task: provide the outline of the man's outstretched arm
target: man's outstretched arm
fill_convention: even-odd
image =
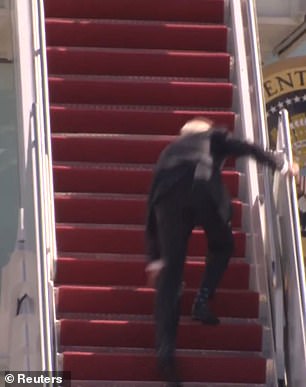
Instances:
[[[253,158],[260,163],[269,166],[271,169],[280,171],[280,173],[285,174],[289,173],[295,176],[299,173],[299,167],[297,163],[289,164],[284,154],[268,151],[263,150],[259,145],[245,141],[240,140],[231,138],[227,138],[224,145],[227,153],[236,157],[248,156]]]

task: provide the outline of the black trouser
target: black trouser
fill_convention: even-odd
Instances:
[[[174,355],[176,336],[180,313],[179,308],[180,295],[183,277],[183,273],[189,238],[194,227],[201,226],[205,231],[208,243],[207,265],[200,288],[207,288],[211,297],[214,293],[227,266],[233,251],[233,237],[229,219],[222,219],[217,210],[216,206],[204,187],[198,187],[190,192],[184,186],[178,187],[160,200],[155,206],[156,226],[160,257],[165,260],[166,264],[160,275],[157,287],[156,306],[156,320],[157,350],[163,352],[167,348],[169,361]]]
[[[300,218],[300,222],[302,230],[305,230],[306,228],[306,212],[299,211]]]

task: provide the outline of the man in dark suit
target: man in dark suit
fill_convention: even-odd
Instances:
[[[219,320],[208,307],[208,300],[212,298],[231,257],[234,246],[231,224],[231,199],[222,181],[221,171],[223,163],[228,156],[251,156],[259,162],[286,173],[289,168],[284,158],[262,150],[259,146],[233,138],[224,130],[213,128],[213,121],[200,117],[186,123],[181,130],[181,136],[163,150],[157,163],[148,201],[148,213],[146,230],[149,254],[149,262],[146,269],[151,285],[156,282],[157,289],[155,315],[156,323],[157,354],[160,370],[171,386],[180,386],[175,369],[175,345],[179,314],[179,305],[188,240],[194,227],[201,226],[205,231],[208,243],[207,265],[201,285],[192,308],[192,318],[206,324],[217,325]]]

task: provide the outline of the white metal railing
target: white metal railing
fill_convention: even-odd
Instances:
[[[41,341],[41,347],[43,370],[52,371],[56,369],[56,356],[57,350],[55,328],[55,310],[53,294],[53,278],[55,270],[56,249],[55,232],[54,207],[53,180],[52,170],[51,139],[49,112],[48,79],[46,54],[45,39],[44,4],[42,0],[34,0],[32,4],[33,35],[35,79],[36,95],[36,102],[33,106],[33,113],[35,120],[36,170],[37,186],[37,195],[38,201],[37,205],[38,213],[40,256],[38,267],[38,274],[40,291],[39,298]]]
[[[44,159],[45,163],[44,168],[44,176],[46,180],[46,197],[48,203],[46,212],[47,214],[47,231],[49,238],[48,248],[50,253],[51,258],[48,263],[49,265],[48,269],[51,276],[53,278],[55,274],[55,268],[57,253],[56,247],[54,199],[53,182],[52,156],[51,141],[50,115],[48,85],[48,76],[46,50],[45,22],[44,13],[44,0],[36,0],[38,10],[34,9],[34,12],[37,16],[39,40],[39,49],[38,56],[39,66],[37,70],[38,74],[40,74],[40,82],[37,86],[41,94],[40,98],[41,105],[40,107],[42,115],[42,134],[44,137],[44,151],[45,155]]]
[[[279,196],[277,201],[273,196],[271,176],[266,167],[263,171],[263,183],[265,214],[268,229],[266,234],[267,240],[267,249],[266,263],[270,294],[270,299],[276,368],[277,377],[282,383],[292,387],[300,387],[305,386],[305,289],[303,289],[304,273],[298,218],[297,200],[294,181],[292,177],[280,178],[279,174],[275,175],[274,187]],[[250,90],[254,108],[253,113],[257,140],[267,150],[269,146],[268,133],[265,114],[265,107],[263,95],[261,66],[255,7],[254,0],[243,0],[245,17],[247,21],[246,28],[249,46],[249,68]],[[284,144],[278,151],[285,151],[290,163],[292,161],[291,145],[289,136],[290,132],[285,111],[282,115]],[[299,338],[296,337],[297,327],[293,328],[292,323],[293,314],[300,323]],[[284,267],[282,260],[285,254],[292,263],[288,267]],[[288,288],[288,281],[291,277],[291,289]],[[286,217],[282,218],[285,208],[287,208]],[[296,266],[296,276],[292,275]],[[278,201],[281,195],[282,200]],[[293,284],[296,279],[296,286]],[[294,297],[292,292],[296,293]]]
[[[300,222],[299,217],[299,213],[298,206],[296,198],[297,198],[296,185],[292,177],[289,181],[289,186],[290,194],[292,201],[292,221],[294,229],[295,241],[295,246],[297,258],[297,264],[299,276],[300,285],[301,293],[301,305],[303,309],[304,315],[304,322],[306,315],[306,296],[305,275],[305,271],[301,238]],[[292,146],[291,137],[290,132],[291,134],[289,119],[289,115],[287,110],[283,109],[280,113],[280,118],[279,129],[282,129],[282,133],[284,150],[288,158],[290,164],[292,164],[293,160]]]
[[[53,185],[51,154],[46,60],[44,14],[43,0],[10,0],[9,3],[12,20],[12,36],[14,51],[14,62],[17,109],[18,132],[18,163],[20,186],[20,219],[16,247],[8,263],[2,270],[5,279],[1,284],[0,322],[2,330],[1,339],[1,351],[5,356],[7,369],[14,371],[56,371],[56,354],[55,309],[53,293],[53,283],[56,254]]]
[[[303,318],[304,322],[303,326],[306,327],[306,293],[305,270],[303,252],[301,237],[301,232],[297,196],[296,185],[294,180],[291,176],[288,181],[289,195],[291,199],[292,215],[292,225],[295,244],[295,251],[298,275],[297,281],[299,282],[301,302],[302,313],[301,317]],[[278,128],[279,142],[279,147],[286,153],[289,163],[292,165],[293,159],[290,124],[289,119],[289,112],[285,109],[280,110],[280,116]],[[305,334],[304,336],[304,343],[305,341]],[[305,349],[306,351],[306,344]]]
[[[286,317],[286,324],[284,328],[284,334],[286,353],[287,377],[288,385],[294,387],[301,387],[305,385],[306,375],[306,342],[305,338],[306,320],[306,297],[305,276],[304,261],[301,238],[301,233],[297,200],[297,195],[295,182],[293,177],[290,177],[285,180],[276,175],[274,183],[274,198],[275,204],[279,218],[279,230],[281,241],[281,253],[279,258],[282,269],[284,288],[285,309]],[[293,161],[291,143],[289,118],[288,111],[284,109],[280,113],[278,128],[277,150],[286,154],[290,163]]]
[[[270,173],[267,168],[263,168],[263,174],[262,179],[263,183],[264,199],[265,217],[267,225],[266,240],[266,269],[270,302],[272,324],[274,343],[274,352],[277,379],[281,381],[285,380],[285,359],[284,336],[285,314],[284,316],[283,284],[279,259],[280,246],[278,238],[278,231],[277,216],[272,198]],[[255,1],[251,0],[247,0],[245,9],[248,28],[250,50],[249,54],[250,58],[250,75],[252,90],[252,97],[256,108],[253,112],[257,139],[264,149],[268,150],[269,144],[268,131],[266,121],[265,105],[262,85],[263,85],[259,47],[259,36],[257,27]]]

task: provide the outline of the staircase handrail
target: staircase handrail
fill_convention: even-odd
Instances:
[[[35,67],[36,93],[36,103],[33,108],[35,123],[35,127],[37,178],[39,222],[40,256],[40,266],[38,275],[41,282],[40,307],[40,319],[42,364],[45,371],[56,371],[56,358],[57,348],[55,328],[55,310],[53,290],[53,279],[55,270],[56,254],[55,220],[54,217],[54,202],[53,181],[51,147],[51,136],[49,110],[48,79],[46,48],[44,9],[44,0],[34,0],[32,4],[33,32],[33,39],[35,55],[34,59]]]
[[[295,245],[295,257],[293,257],[296,261],[299,278],[298,278],[300,290],[302,314],[301,315],[303,322],[304,330],[306,327],[306,288],[305,275],[304,254],[302,245],[300,221],[299,218],[299,212],[297,200],[297,194],[296,185],[293,177],[289,177],[289,186],[292,211],[292,220],[289,222],[292,226]],[[288,109],[282,109],[279,113],[279,118],[278,133],[282,136],[283,144],[283,150],[287,156],[290,165],[293,163],[293,157],[289,116]],[[303,338],[306,347],[305,334]]]
[[[278,259],[281,269],[284,292],[283,291],[285,324],[283,328],[286,360],[286,376],[287,386],[292,387],[304,387],[306,378],[306,353],[305,330],[305,272],[303,262],[303,254],[301,240],[301,232],[299,224],[299,219],[296,188],[294,178],[290,176],[284,179],[279,173],[275,173],[273,181],[273,200],[277,213],[279,238],[281,247]],[[288,111],[284,109],[280,113],[278,125],[278,129],[276,150],[285,154],[288,159],[292,164],[292,155],[289,118]]]
[[[265,261],[268,284],[268,294],[271,311],[271,320],[273,332],[275,366],[277,379],[283,381],[285,378],[285,359],[284,336],[283,327],[285,323],[284,314],[285,305],[284,307],[283,293],[284,293],[281,267],[279,259],[280,249],[280,244],[278,232],[277,216],[271,188],[271,178],[269,168],[263,168],[262,173],[262,181],[263,189],[262,194],[259,200],[264,203],[265,219],[267,231],[265,237],[265,250],[266,248]],[[266,115],[264,99],[260,52],[259,50],[260,44],[257,24],[256,7],[254,0],[248,0],[244,2],[243,12],[247,21],[249,50],[248,54],[250,58],[249,73],[251,98],[253,98],[254,108],[252,112],[253,116],[255,140],[267,151],[269,148],[269,140],[266,119]]]
[[[279,210],[273,196],[271,178],[268,169],[263,168],[263,183],[265,195],[265,202],[266,220],[270,231],[267,236],[269,238],[268,273],[273,276],[269,280],[272,292],[270,293],[274,335],[275,346],[276,370],[278,379],[290,387],[304,386],[305,382],[300,375],[305,375],[305,370],[302,365],[299,370],[299,374],[292,378],[292,362],[290,362],[290,349],[288,345],[288,333],[285,329],[288,325],[288,305],[285,300],[288,293],[284,279],[286,275],[282,264],[283,242]],[[253,113],[257,115],[257,130],[258,140],[265,149],[269,149],[269,139],[266,118],[260,57],[255,4],[254,0],[246,0],[246,12],[249,26],[250,54],[252,66],[252,72],[249,77],[253,80],[252,91],[256,106]],[[300,347],[305,349],[305,289],[304,285],[305,281],[301,240],[298,224],[298,214],[296,190],[293,177],[288,177],[279,182],[278,189],[283,191],[286,200],[291,206],[292,218],[286,220],[290,226],[290,231],[294,240],[292,251],[293,255],[292,260],[299,270],[297,279],[300,285],[301,307],[298,314],[302,320],[302,327],[303,333],[300,339],[303,343]],[[289,162],[292,162],[292,155],[290,137],[290,128],[287,113],[281,112],[281,118],[284,132],[283,137],[285,142],[284,148],[280,150],[285,152]],[[285,192],[286,185],[289,185],[289,193]]]

